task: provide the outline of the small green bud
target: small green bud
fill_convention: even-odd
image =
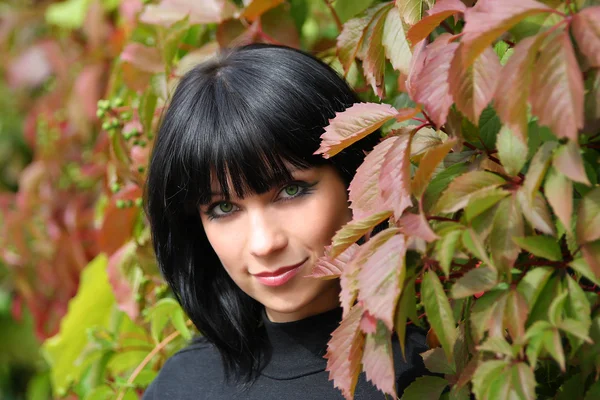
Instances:
[[[111,129],[111,125],[110,122],[106,121],[104,122],[103,122],[102,126],[102,130],[103,130],[107,131]]]
[[[113,193],[118,193],[120,191],[121,187],[118,182],[114,182],[111,186],[110,188]]]
[[[136,293],[134,296],[135,303],[136,302],[140,302],[142,299],[142,295],[141,297],[140,293]]]
[[[137,207],[141,207],[143,204],[143,200],[142,198],[138,198],[135,200],[135,204]]]
[[[124,209],[126,206],[126,204],[124,200],[120,199],[119,198],[116,202],[116,207],[119,209]]]
[[[146,146],[147,143],[145,141],[141,140],[138,141],[138,146],[142,147],[142,148]]]
[[[129,208],[130,207],[132,207],[134,203],[133,202],[132,200],[126,200],[125,202],[125,206]]]
[[[139,173],[143,173],[145,171],[145,167],[143,166],[139,166],[137,170],[138,170]]]
[[[104,118],[106,111],[104,109],[98,108],[98,111],[97,109],[96,115],[99,119]]]
[[[105,99],[100,99],[97,104],[98,108],[103,110],[105,111],[109,109],[110,105],[109,101]]]
[[[132,118],[132,114],[131,111],[127,111],[120,113],[120,115],[119,116],[121,120],[128,121]]]
[[[114,108],[122,106],[124,103],[123,99],[121,97],[117,97],[112,100],[112,107]]]

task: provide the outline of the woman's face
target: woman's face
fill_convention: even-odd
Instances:
[[[330,244],[333,236],[340,227],[351,220],[351,212],[348,207],[346,187],[336,170],[329,165],[303,170],[292,170],[293,181],[263,194],[252,194],[245,197],[226,200],[219,194],[221,188],[213,184],[213,196],[211,204],[200,207],[201,219],[208,239],[227,272],[238,286],[247,294],[264,305],[269,319],[276,322],[294,321],[332,309],[339,305],[339,280],[320,280],[306,277],[319,257],[323,255],[324,247]]]

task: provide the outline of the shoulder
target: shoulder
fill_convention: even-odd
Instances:
[[[222,381],[223,375],[221,359],[218,352],[211,343],[202,338],[198,338],[168,359],[162,367],[154,380],[144,393],[144,400],[171,398],[183,399],[188,398],[188,394],[200,390],[211,391],[210,386]]]

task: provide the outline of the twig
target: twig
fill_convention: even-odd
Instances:
[[[326,5],[329,9],[335,21],[337,27],[340,33],[341,33],[343,29],[343,25],[337,13],[332,5],[329,0],[323,0]]]

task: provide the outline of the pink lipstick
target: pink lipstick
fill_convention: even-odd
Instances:
[[[298,264],[286,267],[280,268],[272,272],[262,272],[254,275],[259,282],[267,286],[280,286],[284,284],[293,278],[300,270],[300,269],[308,259],[307,257],[305,260]]]

